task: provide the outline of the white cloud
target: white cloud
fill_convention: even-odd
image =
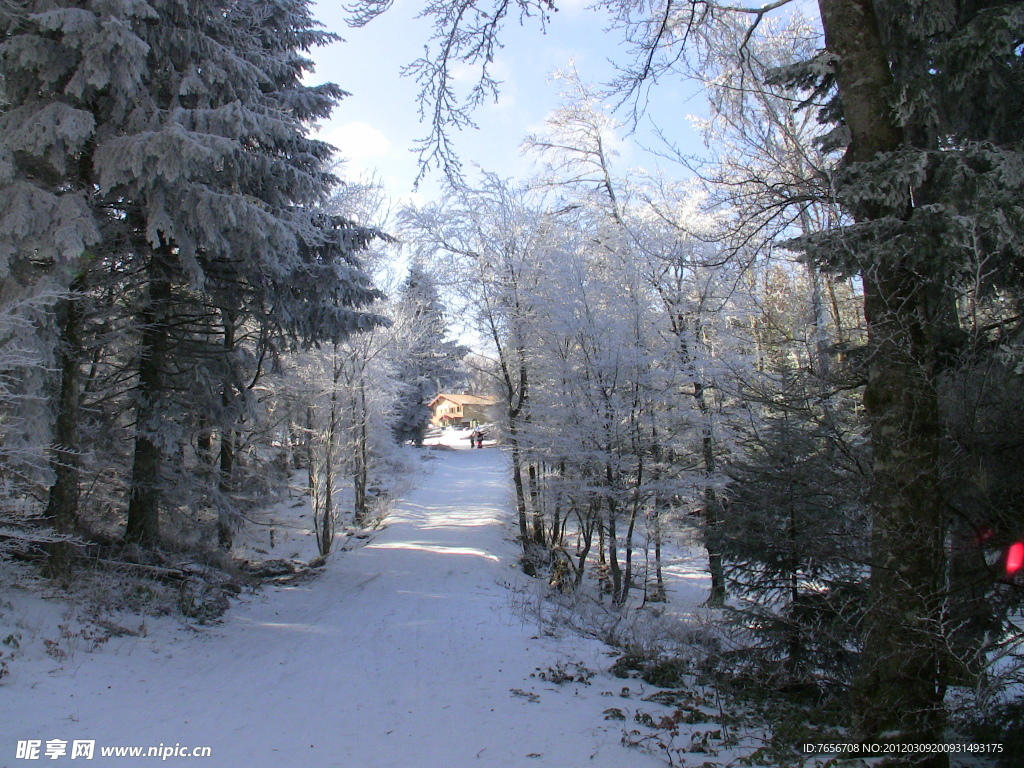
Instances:
[[[382,131],[366,122],[350,122],[328,131],[324,139],[339,149],[341,155],[356,164],[361,164],[370,159],[384,157],[390,154],[393,145],[391,141]]]
[[[461,61],[457,61],[450,66],[449,73],[452,82],[461,83],[475,84],[479,77],[479,67]]]

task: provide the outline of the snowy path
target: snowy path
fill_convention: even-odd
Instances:
[[[549,684],[529,675],[560,660],[581,661],[593,669],[609,663],[601,646],[582,640],[537,638],[538,629],[510,610],[508,583],[516,581],[516,545],[509,540],[507,471],[500,450],[438,451],[434,471],[397,508],[385,527],[365,548],[336,555],[318,580],[268,591],[233,607],[222,626],[194,636],[182,631],[112,641],[96,653],[78,653],[61,668],[30,681],[22,674],[0,688],[0,766],[131,766],[161,763],[158,758],[102,758],[99,746],[146,745],[210,746],[212,758],[169,758],[165,764],[235,768],[294,767],[417,768],[477,766],[621,767],[659,765],[652,757],[620,747],[621,724],[602,720],[601,712],[623,700],[607,696],[625,681],[598,677],[591,686]],[[96,740],[94,759],[16,760],[15,743],[26,739]],[[538,700],[511,692],[535,693]]]

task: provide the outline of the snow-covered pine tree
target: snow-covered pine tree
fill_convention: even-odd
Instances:
[[[167,279],[160,271],[172,271],[174,281],[205,293],[224,319],[223,349],[233,353],[231,333],[248,317],[262,326],[306,340],[343,338],[347,333],[374,325],[377,319],[358,310],[377,297],[353,255],[374,233],[311,209],[324,201],[332,179],[324,167],[331,148],[304,135],[309,121],[325,116],[343,92],[333,86],[308,87],[301,80],[312,64],[301,52],[333,38],[317,29],[305,2],[210,3],[208,15],[172,2],[157,6],[165,29],[153,29],[150,53],[157,95],[150,129],[126,136],[105,146],[106,171],[100,184],[141,202],[148,241],[161,243],[152,252],[151,309],[159,312],[160,297],[152,294]],[[151,403],[164,384],[140,375],[139,424],[150,429],[138,436],[128,519],[128,536],[152,542],[156,475],[150,468],[164,420]],[[230,442],[240,414],[230,406],[242,398],[237,376],[230,376],[220,387],[221,414],[229,421],[221,424],[221,484],[228,488],[232,464]],[[161,353],[159,337],[148,341],[144,331],[140,371],[145,374]],[[135,174],[135,164],[142,158],[176,158],[153,174]],[[160,318],[144,327],[161,332]],[[221,543],[227,545],[226,525],[221,524]],[[171,243],[173,253],[160,250]]]
[[[449,338],[449,326],[434,278],[419,260],[411,264],[406,278],[400,287],[397,311],[406,317],[405,326],[410,334],[409,345],[394,362],[401,393],[393,426],[393,434],[399,443],[410,441],[421,446],[430,418],[429,404],[440,391],[458,384],[465,378],[460,362],[469,350]]]
[[[265,330],[254,337],[337,338],[378,321],[359,309],[377,297],[353,254],[375,233],[315,211],[333,180],[324,167],[332,148],[305,136],[309,121],[326,115],[343,93],[334,85],[310,87],[300,82],[312,65],[302,51],[334,38],[318,29],[304,2],[181,3],[172,1],[155,3],[27,4],[4,42],[5,78],[20,83],[5,129],[26,147],[21,153],[5,150],[4,177],[16,193],[5,197],[4,214],[20,238],[7,251],[25,253],[50,230],[58,235],[48,250],[69,260],[80,256],[85,244],[99,240],[97,219],[118,232],[104,237],[104,244],[116,243],[139,284],[137,318],[141,329],[135,392],[136,433],[127,536],[148,545],[157,541],[164,449],[179,438],[180,421],[171,405],[172,368],[188,369],[185,352],[171,332],[180,316],[201,309],[225,320],[196,361],[236,359],[232,335],[248,323]],[[213,411],[209,403],[232,401],[245,377],[235,374],[189,407],[192,415]],[[43,187],[42,178],[53,188],[33,217],[10,205]],[[239,410],[228,406],[220,411],[237,424]]]
[[[849,142],[844,163],[833,179],[841,203],[855,221],[847,226],[803,239],[808,253],[826,268],[859,273],[863,281],[870,370],[864,398],[873,455],[871,592],[865,624],[864,651],[853,690],[857,724],[864,737],[921,742],[941,741],[945,726],[945,688],[949,681],[949,591],[947,539],[951,519],[950,490],[944,476],[952,444],[944,433],[942,390],[959,365],[977,366],[1019,329],[1019,277],[1024,249],[1024,154],[1024,123],[1018,94],[1024,84],[1024,9],[1018,2],[963,3],[956,0],[873,3],[862,0],[823,0],[820,4],[828,54],[795,73],[799,82],[838,89],[820,116],[836,123]],[[948,757],[937,754],[921,758],[921,764],[943,766]]]
[[[0,114],[0,277],[4,283],[0,301],[7,308],[46,284],[65,293],[34,334],[46,360],[54,358],[61,377],[50,413],[56,412],[51,462],[56,492],[51,494],[46,512],[59,531],[73,528],[77,507],[78,462],[77,407],[79,350],[77,340],[83,309],[78,294],[86,282],[109,219],[98,200],[93,179],[93,154],[98,136],[111,134],[112,127],[125,121],[137,99],[145,67],[146,46],[133,29],[152,16],[146,4],[116,3],[89,5],[32,2],[6,5],[0,16],[0,80],[5,108]],[[37,377],[32,383],[38,395],[46,391],[47,382]],[[43,433],[50,416],[35,420]],[[51,436],[40,435],[45,445]]]
[[[857,626],[865,605],[866,585],[863,576],[868,547],[867,496],[869,459],[855,395],[827,389],[813,364],[818,354],[818,330],[811,321],[814,287],[802,267],[782,264],[767,267],[758,299],[760,312],[751,319],[758,350],[757,363],[738,375],[734,383],[744,418],[735,420],[733,440],[738,454],[725,469],[730,479],[718,537],[730,586],[726,613],[737,629],[738,644],[724,667],[739,675],[752,674],[781,689],[837,693],[851,682],[859,640]]]
[[[102,12],[76,4],[28,3],[6,6],[0,16],[0,76],[4,105],[0,115],[0,272],[7,288],[12,280],[29,285],[39,273],[63,266],[73,271],[87,247],[100,241],[99,227],[91,204],[92,154],[98,132],[117,120],[125,120],[138,93],[145,64],[146,45],[132,30],[133,25],[151,13],[145,4],[111,3]]]
[[[38,529],[39,516],[43,509],[39,502],[40,492],[50,478],[47,450],[50,435],[47,426],[48,403],[45,396],[44,387],[53,364],[50,350],[39,328],[48,326],[47,319],[64,292],[54,288],[47,290],[37,283],[28,298],[0,304],[0,522],[4,528],[4,535],[0,541],[0,555],[8,546],[17,548],[19,540],[47,541],[52,536]]]

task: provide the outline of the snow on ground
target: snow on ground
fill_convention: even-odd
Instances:
[[[575,637],[551,638],[510,607],[510,586],[521,583],[509,518],[510,498],[504,453],[492,447],[472,451],[456,432],[441,438],[456,448],[431,451],[433,472],[395,507],[386,524],[365,547],[335,555],[318,578],[243,597],[216,626],[184,629],[170,620],[147,620],[144,634],[114,637],[89,653],[87,638],[66,638],[63,658],[27,650],[10,662],[10,673],[0,684],[0,768],[31,766],[194,764],[222,768],[265,768],[296,765],[347,768],[419,768],[477,766],[637,767],[662,765],[655,757],[621,746],[622,723],[603,720],[603,711],[621,705],[624,686],[639,692],[642,682],[595,675],[590,684],[550,682],[530,675],[572,661],[592,670],[606,669],[610,661],[605,645]],[[9,626],[14,613],[25,644],[40,647],[57,605],[30,593],[0,606]],[[102,747],[210,747],[211,757],[102,757]],[[74,740],[95,741],[94,758],[71,757]],[[49,740],[65,740],[67,753],[50,760],[45,751]],[[41,743],[36,761],[17,754],[32,739]]]

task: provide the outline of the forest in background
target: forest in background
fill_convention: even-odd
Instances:
[[[321,553],[328,554],[340,514],[356,525],[369,521],[397,463],[395,446],[421,440],[432,395],[472,378],[502,398],[501,437],[510,456],[523,569],[563,592],[588,591],[623,613],[662,602],[661,544],[682,532],[697,532],[727,644],[708,654],[731,683],[751,682],[808,703],[845,702],[856,738],[936,743],[969,714],[1009,740],[1022,721],[1020,646],[1024,350],[1021,306],[1024,12],[1019,3],[822,1],[820,25],[774,3],[756,10],[701,3],[603,1],[636,55],[612,90],[627,101],[664,77],[698,77],[708,92],[707,160],[684,157],[664,125],[665,159],[689,169],[691,180],[618,166],[614,146],[622,131],[609,93],[564,71],[565,104],[524,145],[544,170],[527,183],[483,173],[467,179],[445,139],[495,87],[486,65],[511,6],[537,17],[555,9],[550,2],[427,4],[441,52],[416,62],[431,128],[423,159],[449,174],[446,195],[385,220],[374,184],[337,183],[330,147],[307,136],[344,93],[335,85],[305,86],[309,49],[328,41],[302,2],[230,2],[0,3],[0,331],[0,544],[10,555],[33,557],[58,581],[97,556],[161,567],[167,551],[198,552],[227,565],[234,535],[301,469],[307,478]],[[447,78],[454,62],[481,65],[481,81],[460,103]],[[485,342],[477,357],[448,338],[455,314]],[[398,242],[411,255],[408,276],[387,275]],[[391,3],[356,2],[355,22],[369,23]],[[913,765],[945,765],[945,755],[907,757]]]

